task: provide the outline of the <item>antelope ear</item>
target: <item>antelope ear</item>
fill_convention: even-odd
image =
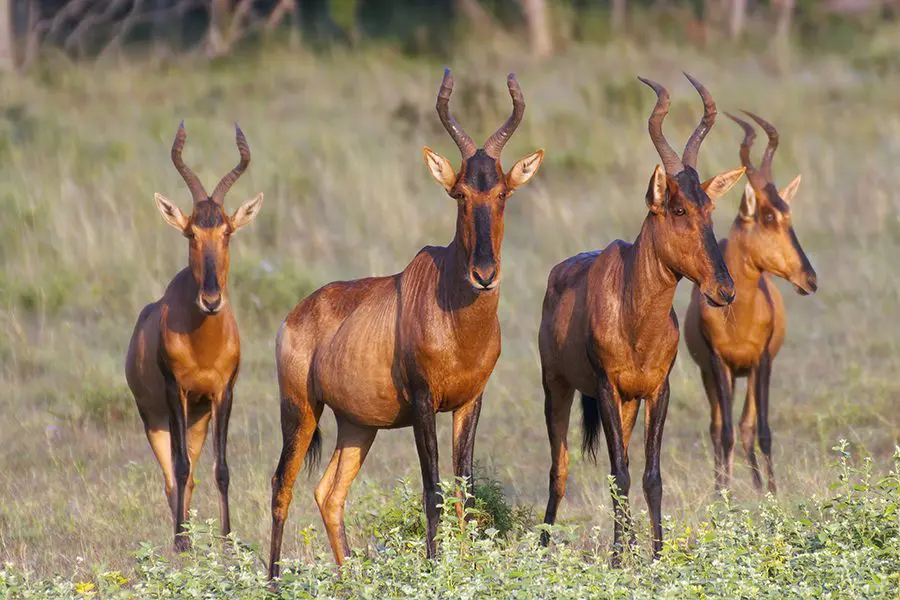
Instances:
[[[544,158],[544,149],[539,149],[533,153],[517,161],[510,170],[506,177],[506,181],[509,194],[519,187],[529,182],[537,172]]]
[[[455,186],[457,179],[457,175],[448,159],[436,153],[426,146],[422,149],[426,165],[434,179],[443,186],[448,193]]]
[[[779,192],[779,194],[784,201],[786,203],[790,205],[792,200],[796,193],[798,188],[801,181],[801,176],[799,173],[794,180]]]
[[[661,165],[656,165],[655,169],[651,177],[645,199],[650,212],[654,214],[659,214],[664,211],[667,195],[667,176],[664,169]]]
[[[742,167],[715,176],[702,183],[702,187],[709,197],[714,204],[717,199],[725,195],[737,182],[744,174],[746,168]]]
[[[741,201],[739,212],[740,217],[745,221],[752,221],[755,217],[757,206],[757,201],[756,194],[751,184],[748,181],[745,185],[745,189]]]
[[[257,215],[261,207],[263,199],[263,193],[259,193],[256,197],[246,202],[236,210],[232,217],[232,227],[235,232],[252,221]]]
[[[159,193],[155,193],[154,197],[158,208],[164,218],[169,225],[183,233],[186,231],[189,220],[180,209]]]

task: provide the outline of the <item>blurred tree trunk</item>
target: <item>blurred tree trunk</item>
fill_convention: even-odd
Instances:
[[[475,35],[490,35],[504,40],[509,38],[501,26],[479,2],[478,0],[455,0],[457,10],[470,24]]]
[[[0,0],[0,71],[9,72],[14,71],[16,67],[15,52],[15,32],[12,11],[14,0]]]
[[[627,0],[612,0],[612,10],[611,21],[614,35],[622,33],[625,26],[626,26],[627,12]]]
[[[473,25],[480,26],[493,26],[493,20],[488,13],[480,4],[477,0],[457,0],[457,5],[458,9]]]
[[[210,21],[207,40],[207,54],[210,56],[220,56],[226,53],[228,48],[228,44],[226,40],[226,29],[229,25],[231,9],[231,0],[212,0],[210,8]]]
[[[27,16],[26,37],[24,45],[24,51],[21,66],[21,71],[27,71],[36,61],[40,52],[41,36],[37,29],[41,18],[41,8],[39,4],[40,0],[22,0],[27,2]]]
[[[775,3],[777,6],[776,36],[781,43],[789,39],[795,8],[795,0],[779,0]]]
[[[731,0],[729,23],[729,34],[732,40],[737,40],[740,38],[744,28],[746,13],[746,0]]]
[[[541,58],[551,56],[553,49],[550,28],[548,20],[545,0],[522,0],[525,18],[528,26],[530,42],[533,54]],[[615,0],[616,2],[624,3],[624,0]]]

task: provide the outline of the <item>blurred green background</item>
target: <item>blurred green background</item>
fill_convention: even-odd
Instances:
[[[827,490],[831,447],[842,437],[884,471],[900,435],[898,334],[900,275],[894,262],[900,251],[900,110],[900,3],[870,0],[754,2],[750,0],[569,2],[499,0],[254,2],[223,0],[0,0],[0,410],[0,559],[44,573],[71,573],[90,565],[128,569],[139,540],[168,548],[172,529],[158,469],[122,374],[125,351],[137,314],[186,262],[186,242],[160,219],[152,198],[157,190],[187,210],[191,198],[168,158],[178,121],[187,120],[186,162],[211,186],[238,160],[230,123],[239,121],[253,149],[253,164],[225,199],[230,211],[259,191],[266,193],[261,215],[232,243],[230,291],[242,333],[243,359],[230,430],[232,525],[242,540],[264,548],[268,545],[270,481],[280,450],[279,406],[274,375],[274,336],[279,323],[302,297],[329,281],[398,272],[425,245],[452,239],[456,208],[422,165],[421,147],[427,144],[456,162],[459,155],[433,110],[444,65],[455,70],[454,114],[475,139],[487,137],[509,114],[505,74],[516,71],[528,105],[522,125],[504,152],[505,165],[541,146],[547,157],[535,180],[508,204],[501,306],[503,353],[488,388],[475,450],[481,471],[499,480],[509,501],[543,512],[549,466],[536,338],[548,270],[568,255],[636,236],[646,211],[643,196],[657,158],[645,125],[655,98],[635,77],[645,75],[666,84],[674,98],[665,130],[674,147],[684,143],[701,115],[701,102],[680,71],[690,71],[711,90],[721,111],[752,110],[777,125],[783,139],[774,164],[777,184],[804,175],[793,211],[799,237],[819,275],[819,293],[802,299],[781,281],[789,315],[787,341],[774,366],[771,416],[781,501],[787,504]],[[707,408],[697,370],[683,351],[672,374],[672,400],[663,448],[664,513],[695,522],[714,494]],[[371,532],[353,519],[401,477],[419,478],[412,431],[381,432],[347,503],[350,543],[365,547]],[[561,521],[609,529],[606,457],[593,466],[576,449]],[[297,482],[285,544],[284,556],[308,558],[328,549],[312,494],[318,475]],[[702,147],[698,169],[704,178],[738,165],[739,128],[722,118]],[[194,505],[202,518],[218,515],[209,450],[197,471]],[[717,203],[716,230],[724,238],[737,211],[741,185]],[[750,504],[757,500],[738,450],[735,499]],[[441,474],[450,475],[449,419],[441,418]],[[643,467],[642,434],[635,433],[632,481]],[[686,281],[679,286],[675,310],[683,317],[690,289]],[[334,442],[333,419],[327,410],[323,422],[326,453]]]

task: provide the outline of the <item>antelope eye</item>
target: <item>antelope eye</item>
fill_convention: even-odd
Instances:
[[[464,195],[462,192],[456,191],[451,194],[451,197],[457,200],[462,200],[464,199]]]
[[[683,207],[677,207],[673,209],[673,214],[676,216],[683,216],[687,213]]]
[[[774,214],[769,212],[770,213],[766,213],[764,218],[766,222],[772,223],[775,220],[775,218]]]

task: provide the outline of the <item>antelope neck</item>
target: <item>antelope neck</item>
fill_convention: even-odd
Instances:
[[[438,291],[443,297],[439,299],[439,304],[451,308],[454,325],[459,331],[473,329],[483,331],[496,316],[499,299],[499,287],[481,292],[475,291],[468,281],[469,264],[466,253],[457,236],[448,246],[444,259],[438,266],[441,278],[445,280],[445,285],[440,286]]]
[[[623,270],[626,320],[634,324],[637,333],[645,323],[655,323],[661,320],[668,320],[674,297],[676,286],[680,277],[662,262],[657,252],[649,221],[652,217],[648,216],[635,242],[625,252]]]
[[[763,272],[752,262],[746,249],[747,239],[747,234],[741,230],[739,225],[735,224],[730,231],[724,254],[724,260],[734,282],[736,294],[733,308],[736,308],[754,298]]]

